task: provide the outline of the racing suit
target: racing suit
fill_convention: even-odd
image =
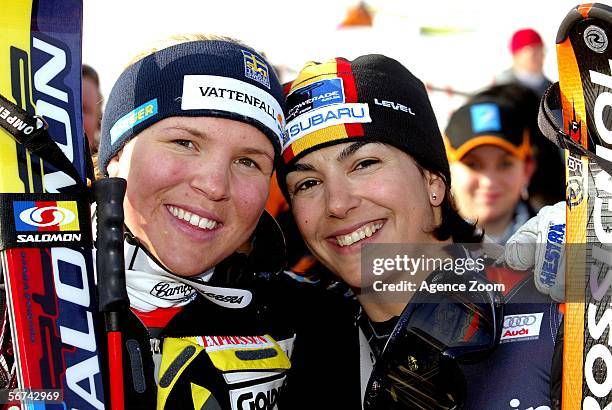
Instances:
[[[469,365],[461,365],[467,384],[465,409],[542,410],[552,409],[550,396],[551,386],[551,370],[555,348],[560,345],[557,335],[562,319],[558,304],[536,290],[531,273],[525,275],[502,268],[487,269],[488,280],[506,285],[503,327],[500,342],[495,351],[483,361]],[[361,409],[365,386],[376,361],[397,321],[397,317],[383,323],[371,323],[361,310],[355,298],[347,297],[345,292],[334,293],[328,291],[327,296],[333,302],[327,301],[328,313],[320,318],[320,340],[309,340],[314,334],[306,334],[296,341],[296,349],[303,344],[315,346],[326,340],[328,345],[321,351],[307,351],[308,360],[296,362],[290,373],[289,391],[305,387],[318,394],[302,398],[295,409],[319,408]],[[325,371],[316,370],[324,366]],[[334,304],[333,310],[328,308]]]
[[[551,371],[555,349],[560,342],[557,337],[562,320],[559,304],[537,291],[531,273],[524,277],[505,295],[504,318],[500,343],[496,350],[481,363],[461,366],[467,381],[467,409],[549,410],[553,408],[551,404]],[[508,275],[516,275],[515,271]]]
[[[236,253],[220,263],[207,275],[206,282],[198,284],[207,290],[194,292],[192,288],[181,283],[161,282],[150,290],[158,297],[187,303],[177,307],[164,307],[145,312],[134,309],[127,311],[123,320],[123,361],[126,408],[161,409],[273,409],[280,404],[296,333],[296,316],[290,306],[299,301],[300,285],[289,276],[282,274],[284,241],[278,227],[272,218],[264,213],[253,236],[252,250],[248,256]],[[158,262],[135,239],[128,236],[125,253],[128,276],[136,270],[155,262],[160,270]],[[247,304],[240,295],[245,295],[245,291],[253,297]]]

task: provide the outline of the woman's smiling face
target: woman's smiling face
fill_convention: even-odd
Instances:
[[[361,245],[368,243],[429,243],[435,240],[431,233],[436,221],[433,206],[439,205],[444,195],[444,182],[427,171],[422,171],[411,157],[397,148],[381,143],[349,142],[326,147],[307,154],[293,165],[286,177],[293,213],[298,226],[309,248],[318,259],[349,285],[356,288],[362,286],[361,273]],[[432,199],[432,193],[436,193],[436,199]]]
[[[227,119],[208,117],[172,117],[160,121],[143,131],[129,142],[117,156],[112,159],[108,167],[109,175],[125,178],[128,182],[124,203],[125,223],[132,232],[165,267],[178,275],[193,276],[209,269],[231,254],[249,239],[263,211],[268,192],[273,167],[274,149],[268,138],[256,128],[245,123]]]
[[[531,173],[529,164],[501,148],[493,145],[483,145],[469,151],[462,159],[451,163],[452,187],[461,214],[466,218],[477,221],[481,227],[501,219],[510,219],[521,196],[521,191],[527,186]]]

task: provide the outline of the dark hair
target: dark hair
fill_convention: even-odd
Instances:
[[[493,86],[474,95],[470,101],[486,100],[491,97],[504,99],[513,104],[530,133],[530,142],[532,146],[533,158],[537,165],[535,171],[530,180],[528,190],[534,205],[543,205],[555,203],[565,199],[565,187],[564,179],[558,177],[565,174],[565,166],[559,149],[542,134],[537,123],[540,98],[529,88],[519,84],[510,83]]]
[[[98,74],[94,68],[86,64],[82,64],[82,76],[85,78],[90,78],[99,88],[99,78]]]
[[[474,223],[469,223],[460,216],[454,201],[450,188],[450,183],[449,179],[442,170],[436,170],[436,164],[423,158],[417,158],[406,152],[403,148],[381,141],[362,140],[351,143],[355,146],[361,146],[372,143],[377,144],[382,144],[394,147],[406,153],[414,162],[421,175],[425,177],[424,170],[425,170],[441,178],[445,186],[445,194],[442,202],[440,206],[442,223],[430,232],[436,240],[444,241],[450,238],[456,243],[478,243],[482,242],[484,234]],[[277,173],[278,184],[290,207],[291,207],[291,200],[288,192],[288,188],[285,180],[287,173],[279,171],[285,171],[282,166]]]
[[[440,205],[441,215],[441,223],[430,232],[437,240],[444,241],[452,237],[453,243],[478,243],[482,242],[484,234],[476,225],[476,223],[471,223],[462,218],[458,211],[450,188],[450,184],[446,177],[442,172],[434,170],[430,167],[415,159],[415,162],[420,173],[424,176],[424,169],[442,179],[445,186],[444,197]]]

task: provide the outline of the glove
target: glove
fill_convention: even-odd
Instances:
[[[532,218],[523,225],[517,231],[506,243],[503,257],[506,264],[511,268],[517,270],[527,270],[533,267],[535,285],[539,292],[548,295],[557,302],[563,302],[565,297],[565,266],[564,247],[566,236],[566,202],[560,202],[552,206],[546,206],[541,209],[536,216]]]

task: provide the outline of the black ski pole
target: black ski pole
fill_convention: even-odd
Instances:
[[[124,390],[122,348],[121,317],[129,307],[129,300],[126,289],[124,255],[123,251],[124,229],[123,199],[126,191],[126,180],[119,178],[105,178],[94,183],[94,189],[97,206],[97,237],[96,242],[97,248],[96,255],[97,281],[100,311],[104,313],[105,325],[108,343],[108,363],[110,387],[111,410],[124,410]]]

